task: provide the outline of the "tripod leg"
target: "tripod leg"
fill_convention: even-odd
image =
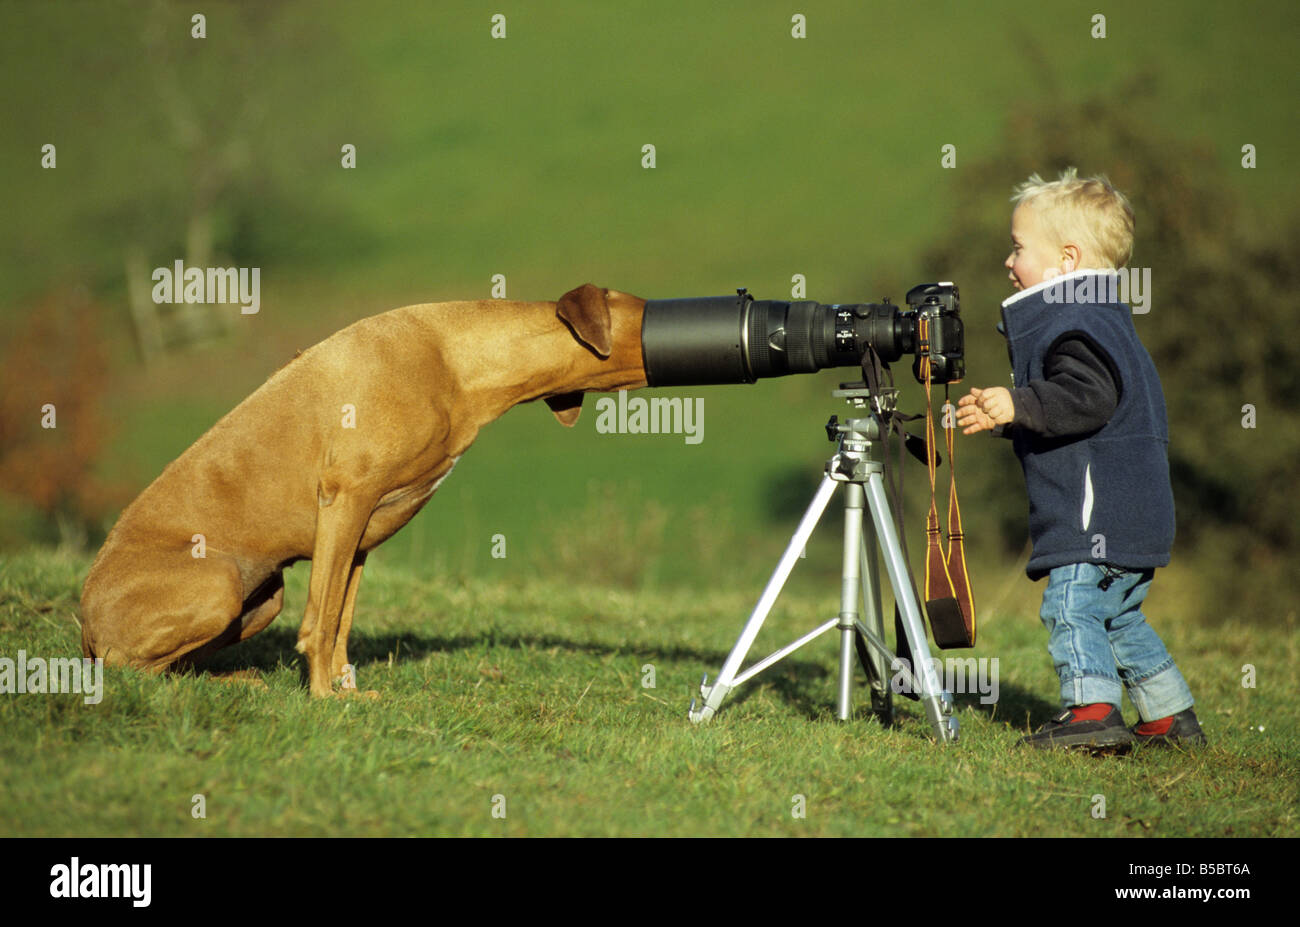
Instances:
[[[848,720],[850,713],[851,688],[855,645],[855,623],[858,617],[858,601],[861,579],[860,571],[864,494],[861,483],[849,482],[846,486],[844,521],[841,602],[838,627],[841,633],[839,690],[837,704],[839,720]]]
[[[877,541],[873,525],[869,520],[864,522],[860,550],[864,625],[883,641],[884,630],[880,597],[879,567],[876,552]],[[893,723],[892,694],[889,683],[890,668],[884,655],[862,639],[858,641],[860,657],[870,681],[872,709],[882,724],[887,727]]]
[[[697,711],[693,699],[689,714],[691,721],[698,723],[711,718],[731,688],[743,661],[820,519],[838,482],[826,474],[768,583],[764,589],[740,637],[727,658],[714,684],[707,685],[707,676],[699,688],[706,703]]]
[[[918,603],[913,593],[908,568],[895,531],[881,475],[878,471],[870,474],[866,488],[875,528],[885,555],[885,563],[902,616],[904,628],[916,665],[912,667],[912,674],[919,684],[921,701],[940,742],[956,741],[958,733],[958,721],[952,714],[953,706],[950,694],[943,690],[931,657],[928,640]]]

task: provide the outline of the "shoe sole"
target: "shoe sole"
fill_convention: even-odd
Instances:
[[[1146,746],[1171,747],[1182,746],[1204,746],[1207,742],[1203,734],[1199,735],[1172,737],[1165,735],[1152,735],[1145,737],[1137,734],[1134,743]]]
[[[1127,752],[1136,743],[1131,737],[1117,740],[1104,737],[1104,732],[1087,733],[1069,734],[1057,737],[1036,740],[1022,739],[1018,744],[1030,746],[1037,749],[1074,749],[1085,750],[1097,753],[1114,753]]]

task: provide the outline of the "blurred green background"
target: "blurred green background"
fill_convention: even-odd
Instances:
[[[1170,573],[1184,617],[1295,623],[1295,606],[1278,595],[1295,561],[1297,512],[1291,476],[1300,434],[1293,403],[1300,369],[1296,98],[1297,11],[1293,3],[1140,2],[1099,11],[1095,3],[656,3],[204,3],[205,38],[192,38],[193,5],[170,3],[6,3],[0,6],[0,209],[0,551],[53,542],[95,550],[123,505],[198,436],[290,356],[358,318],[414,302],[488,297],[496,273],[513,299],[553,299],[587,280],[649,298],[722,294],[744,285],[761,298],[788,298],[796,273],[820,302],[899,301],[913,283],[951,278],[961,287],[969,353],[967,386],[1006,383],[1006,348],[994,329],[1005,280],[1011,187],[1032,172],[1108,173],[1137,209],[1136,266],[1152,268],[1152,310],[1136,322],[1159,367],[1169,403],[1179,536]],[[487,429],[425,511],[373,557],[509,579],[543,572],[629,587],[758,583],[775,562],[832,449],[820,427],[840,406],[828,394],[849,370],[755,384],[673,391],[704,400],[704,439],[597,434],[592,396],[575,430],[561,429],[542,405],[521,406]],[[1010,446],[983,436],[961,441],[958,463],[978,601],[1024,579],[1026,501]],[[153,332],[133,312],[151,269],[186,264],[261,268],[261,312],[220,305],[200,317],[163,316]],[[838,532],[830,517],[795,580],[836,594]],[[925,471],[909,465],[911,550],[922,544]],[[905,408],[919,410],[923,394],[900,364]],[[44,403],[58,408],[58,428],[39,428]],[[491,557],[495,534],[506,536],[506,559]],[[355,145],[355,169],[341,166],[343,145]],[[42,168],[43,146],[54,145],[56,167]],[[955,146],[956,167],[943,167],[943,145]],[[655,145],[655,167],[641,166],[645,144]],[[505,16],[505,37],[491,36],[496,13]],[[806,38],[793,37],[794,15],[805,17]]]

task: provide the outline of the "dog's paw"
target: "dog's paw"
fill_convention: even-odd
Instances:
[[[257,671],[249,669],[212,674],[213,679],[224,684],[238,683],[255,687],[261,689],[268,689],[265,681]]]
[[[361,698],[369,700],[378,700],[381,694],[375,690],[361,690],[354,687],[347,687],[338,689],[336,694],[341,698]]]

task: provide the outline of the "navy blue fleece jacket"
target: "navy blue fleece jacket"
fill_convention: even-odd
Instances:
[[[1129,307],[1107,297],[1105,272],[1087,271],[1056,278],[1018,293],[1003,303],[1001,331],[1007,337],[1013,372],[1014,422],[1002,431],[1010,438],[1024,470],[1029,500],[1029,526],[1033,549],[1026,572],[1038,579],[1057,566],[1080,562],[1104,563],[1125,568],[1151,568],[1167,565],[1176,527],[1167,458],[1168,433],[1163,392],[1155,367],[1138,337]],[[1092,276],[1088,302],[1062,302],[1066,283],[1076,285],[1083,276]]]

